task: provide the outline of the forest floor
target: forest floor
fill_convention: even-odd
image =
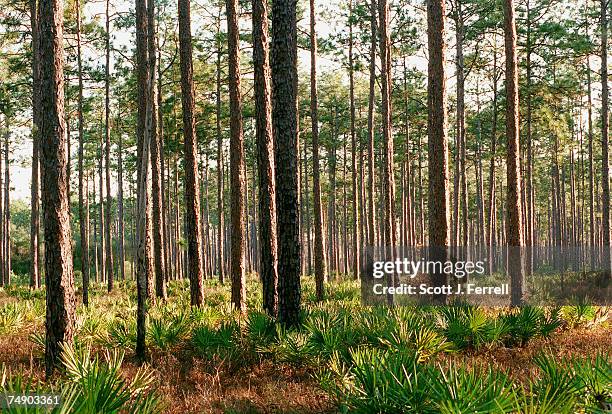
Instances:
[[[220,341],[212,357],[194,345],[189,333],[180,332],[175,339],[167,333],[150,340],[149,368],[154,378],[152,389],[161,397],[165,413],[331,413],[340,411],[338,404],[320,385],[316,375],[318,367],[305,363],[292,363],[290,358],[276,358],[264,352],[244,354],[224,353]],[[612,327],[607,320],[608,310],[597,310],[598,323],[579,324],[571,329],[562,328],[545,337],[535,337],[525,345],[507,347],[502,344],[478,349],[466,349],[459,352],[439,352],[430,359],[441,367],[455,366],[493,368],[507,373],[509,377],[520,384],[537,375],[534,357],[544,352],[558,360],[575,357],[594,358],[598,355],[609,356],[612,340]],[[10,373],[18,373],[33,383],[43,383],[44,370],[41,340],[44,318],[44,303],[42,292],[33,295],[25,290],[16,289],[12,291],[0,291],[0,309],[21,306],[22,314],[12,330],[8,321],[0,319],[0,370]],[[125,379],[135,378],[139,366],[133,357],[131,323],[124,321],[123,330],[111,327],[117,320],[106,323],[95,322],[90,325],[86,321],[92,315],[106,315],[110,318],[124,319],[135,310],[132,294],[128,294],[129,285],[119,284],[117,291],[109,295],[103,294],[104,286],[93,287],[94,302],[93,309],[79,313],[77,337],[91,344],[94,353],[103,354],[109,349],[125,347],[125,360],[120,370]],[[166,305],[156,305],[152,315],[169,315],[176,311],[172,301],[184,303],[183,284],[179,283],[170,290],[170,299]],[[222,307],[229,287],[215,284],[208,285],[209,307]],[[337,295],[339,303],[347,299],[345,292]],[[205,318],[215,318],[218,313],[211,311]],[[233,346],[247,346],[244,342]]]

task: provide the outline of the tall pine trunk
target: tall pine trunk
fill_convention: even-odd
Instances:
[[[511,280],[511,303],[516,307],[524,302],[524,271],[522,251],[524,245],[522,217],[521,194],[520,148],[519,137],[519,116],[518,63],[516,47],[517,39],[514,4],[512,0],[504,0],[505,55],[506,59],[506,128],[507,150],[507,212],[506,229],[507,245],[509,249],[508,260],[508,269]]]
[[[391,45],[389,35],[389,7],[388,0],[379,0],[379,21],[381,68],[381,76],[382,102],[381,107],[383,138],[383,182],[384,220],[383,224],[384,232],[384,244],[387,254],[394,260],[397,241],[397,233],[395,219],[395,202],[394,157],[394,148],[392,128],[391,91],[392,87],[391,70]],[[394,286],[397,282],[395,275],[393,280],[388,283]],[[392,300],[392,296],[390,294],[387,299]]]
[[[111,133],[110,116],[110,17],[109,12],[110,0],[106,0],[106,23],[105,44],[106,48],[105,77],[105,167],[106,189],[105,230],[106,248],[105,255],[107,275],[108,292],[112,292],[114,285],[114,277],[111,226],[111,211],[112,205],[110,163],[110,148],[111,144],[110,137]]]
[[[223,138],[221,128],[221,55],[220,16],[221,10],[219,10],[217,37],[216,83],[216,114],[215,118],[216,122],[217,148],[217,208],[218,220],[217,243],[217,266],[219,275],[219,281],[224,284],[225,276],[225,266],[224,241],[223,236],[225,229],[224,204],[224,187]]]
[[[156,32],[156,18],[154,1],[150,0],[147,5],[148,35],[149,83],[148,103],[152,113],[151,118],[152,122],[151,133],[151,176],[152,213],[153,249],[155,276],[155,293],[157,297],[163,300],[167,299],[165,257],[164,244],[162,200],[163,186],[161,157],[162,147],[162,138],[160,134],[158,103],[158,85],[156,78],[158,71]]]
[[[183,112],[183,125],[185,156],[185,187],[186,219],[188,251],[188,274],[190,279],[191,299],[191,306],[201,306],[203,302],[202,255],[200,246],[201,236],[197,155],[197,146],[195,130],[194,108],[195,100],[193,81],[192,46],[190,7],[190,0],[179,0],[179,33],[181,80],[181,96]]]
[[[607,57],[608,45],[608,0],[601,0],[601,68],[602,100],[601,138],[602,152],[602,222],[603,244],[603,268],[605,281],[609,281],[612,277],[612,265],[610,221],[610,192],[609,159],[609,97]]]
[[[314,220],[314,249],[316,294],[317,300],[323,300],[325,293],[324,285],[327,280],[327,276],[325,246],[323,224],[323,213],[321,195],[320,168],[318,104],[317,75],[317,48],[315,7],[314,0],[310,0],[310,47],[311,65],[310,69],[311,121],[311,125],[313,152],[313,176]],[[329,222],[332,222],[330,217]]]
[[[40,202],[39,196],[40,184],[39,180],[40,170],[40,82],[39,28],[37,5],[37,0],[30,0],[30,15],[32,50],[32,115],[33,119],[32,126],[32,169],[31,192],[31,212],[30,243],[30,255],[31,259],[30,268],[30,287],[35,289],[40,287],[40,253],[39,244],[40,222],[40,214],[39,210]]]
[[[269,315],[276,316],[278,304],[278,295],[277,291],[278,281],[277,263],[278,259],[277,246],[276,199],[276,191],[274,149],[274,140],[272,128],[272,106],[269,52],[269,46],[268,9],[266,0],[253,0],[253,46],[254,84],[256,123],[257,158],[259,186],[259,200],[260,272],[263,288],[263,308]]]
[[[150,252],[148,205],[150,157],[150,110],[148,103],[149,62],[148,58],[147,39],[148,28],[147,21],[147,7],[146,0],[136,0],[137,69],[138,95],[137,150],[138,154],[137,163],[137,195],[136,218],[136,236],[135,240],[136,252],[137,312],[137,324],[136,355],[141,360],[147,359],[146,346],[146,329],[147,299],[150,292],[148,282],[151,277]]]
[[[350,118],[351,150],[352,186],[352,239],[353,261],[352,265],[355,279],[359,279],[361,250],[360,231],[360,217],[358,213],[359,209],[358,201],[357,172],[357,153],[356,130],[355,126],[356,118],[354,76],[353,37],[353,5],[352,0],[349,0],[349,80]]]
[[[273,131],[275,139],[275,150],[277,197],[277,212],[279,263],[278,267],[279,277],[278,289],[279,295],[279,321],[287,326],[296,326],[299,322],[301,303],[300,263],[301,254],[299,222],[297,144],[298,146],[297,125],[297,47],[296,0],[275,0],[272,4],[272,45],[271,62],[273,89]]]
[[[40,99],[40,144],[42,160],[42,203],[44,218],[46,298],[46,328],[45,353],[46,375],[50,377],[60,356],[62,343],[72,343],[75,326],[75,303],[69,213],[69,204],[67,188],[67,178],[66,129],[64,115],[64,91],[63,18],[63,2],[54,0],[39,2],[41,89]]]
[[[242,120],[242,107],[240,85],[239,34],[238,21],[238,0],[226,0],[226,8],[228,31],[229,82],[230,108],[230,179],[231,187],[230,191],[231,211],[231,278],[232,284],[231,295],[233,305],[242,312],[246,312],[245,261],[246,240],[245,235],[245,195],[246,191],[245,176],[245,165],[244,142]]]
[[[445,39],[445,0],[427,0],[428,40],[429,59],[428,70],[428,142],[429,210],[428,225],[430,260],[446,262],[448,254],[447,250],[450,237],[448,178],[447,106],[445,59],[446,44]],[[433,285],[441,286],[446,284],[446,275],[442,273],[431,273]],[[435,299],[440,303],[444,303],[445,297],[441,295]]]
[[[77,104],[78,120],[78,137],[79,141],[78,154],[78,198],[79,196],[78,204],[81,256],[81,267],[83,290],[83,304],[88,307],[89,301],[89,281],[90,275],[89,252],[89,238],[88,221],[86,211],[84,207],[85,200],[88,196],[87,187],[84,187],[84,125],[83,102],[83,83],[82,62],[81,39],[81,7],[80,0],[75,1],[76,20],[77,52],[78,86],[78,100]]]
[[[368,203],[368,243],[369,247],[373,247],[375,243],[375,236],[376,232],[375,225],[375,197],[374,193],[375,181],[375,125],[375,108],[376,104],[375,97],[376,73],[376,50],[377,28],[377,0],[371,0],[370,9],[371,16],[370,21],[370,41],[369,84],[368,113],[368,191],[367,195]]]

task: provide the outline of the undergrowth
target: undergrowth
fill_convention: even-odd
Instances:
[[[169,300],[150,304],[146,344],[155,353],[183,353],[232,370],[248,367],[265,359],[278,363],[303,368],[315,378],[341,411],[360,413],[438,413],[515,412],[534,413],[563,412],[604,412],[612,397],[612,368],[608,353],[593,357],[556,360],[545,353],[534,358],[538,376],[518,382],[504,372],[476,367],[452,366],[444,362],[444,355],[459,353],[467,355],[503,348],[522,348],[537,338],[548,338],[558,332],[605,322],[606,309],[581,304],[556,308],[525,307],[519,308],[486,308],[464,304],[446,307],[365,307],[360,304],[359,285],[352,280],[328,285],[327,300],[316,304],[312,280],[304,282],[302,322],[298,328],[287,330],[261,311],[261,292],[258,284],[251,279],[247,285],[248,313],[243,316],[230,307],[229,288],[214,281],[207,281],[205,306],[197,308],[190,307],[188,281],[173,281],[168,285]],[[78,306],[75,345],[64,349],[62,356],[62,375],[52,383],[36,384],[3,368],[0,391],[31,392],[53,391],[62,394],[64,403],[57,413],[122,412],[149,413],[162,411],[161,398],[151,391],[154,380],[150,370],[144,366],[130,381],[120,375],[124,352],[133,353],[136,337],[136,302],[134,282],[119,282],[113,296],[106,295],[103,285],[93,284],[90,293],[90,307]],[[21,300],[0,306],[0,335],[10,335],[20,331],[28,332],[42,361],[44,346],[44,295],[40,290],[27,295],[21,286],[4,292]]]

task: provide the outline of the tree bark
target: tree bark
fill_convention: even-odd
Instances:
[[[445,60],[446,45],[445,38],[445,0],[427,0],[428,40],[429,59],[428,70],[428,142],[429,210],[428,225],[430,260],[445,262],[448,256],[447,250],[450,239],[450,233],[448,179],[447,107]],[[433,285],[441,286],[446,284],[446,275],[442,273],[431,273]],[[441,295],[435,298],[437,303],[444,303],[446,298]]]
[[[279,259],[278,271],[280,276],[278,285],[279,299],[279,321],[287,326],[296,326],[299,322],[299,314],[301,306],[300,260],[299,209],[298,196],[297,129],[297,49],[296,0],[277,0],[272,3],[272,47],[271,60],[273,91],[273,131],[275,139],[275,150],[277,197],[277,215]]]
[[[179,32],[181,79],[181,93],[183,113],[183,125],[185,156],[185,189],[186,219],[189,265],[188,272],[190,280],[191,306],[201,306],[203,302],[202,257],[200,245],[201,241],[201,236],[197,156],[197,146],[195,130],[194,107],[195,96],[193,82],[192,45],[190,9],[190,0],[179,0]]]
[[[610,221],[610,196],[609,153],[609,95],[607,58],[608,46],[608,0],[601,0],[601,68],[602,100],[601,134],[602,156],[602,221],[603,243],[603,268],[605,281],[609,281],[612,277],[612,265]]]
[[[39,179],[40,171],[40,105],[40,79],[39,30],[37,0],[30,0],[30,15],[32,50],[32,114],[33,118],[32,129],[32,169],[31,192],[31,217],[30,240],[30,256],[31,260],[30,269],[30,287],[36,289],[40,287],[40,253],[39,244],[40,222],[40,193],[39,195],[40,185]]]
[[[467,247],[468,241],[467,181],[466,174],[466,148],[465,107],[465,92],[464,45],[465,32],[464,19],[461,6],[461,0],[457,0],[456,5],[456,50],[457,54],[456,59],[457,89],[457,120],[458,164],[458,179],[455,183],[459,185],[459,195],[458,204],[455,208],[457,221],[458,225],[457,229],[456,246]]]
[[[518,79],[518,67],[516,47],[517,39],[514,4],[512,0],[503,0],[504,10],[505,47],[506,63],[506,127],[507,149],[507,212],[506,229],[507,245],[509,249],[508,262],[508,269],[511,279],[511,303],[516,307],[524,302],[524,271],[522,251],[524,245],[523,234],[521,199],[521,188],[520,151],[519,136],[519,102]]]
[[[316,20],[314,0],[310,0],[309,4],[310,8],[310,47],[311,65],[310,69],[311,121],[311,127],[313,151],[313,181],[314,213],[314,247],[316,296],[318,301],[323,300],[325,293],[325,284],[327,280],[327,275],[324,234],[323,226],[323,213],[321,195],[320,168],[319,139],[319,129],[317,75],[317,55]]]
[[[148,225],[148,177],[150,166],[150,112],[148,97],[149,67],[147,40],[148,27],[147,20],[147,0],[136,0],[137,67],[138,95],[137,152],[138,150],[137,167],[138,172],[137,185],[136,233],[136,258],[137,306],[137,328],[136,355],[141,360],[146,360],[147,356],[146,347],[146,330],[147,298],[149,293],[148,284],[152,268],[149,257],[150,247]]]
[[[4,252],[3,256],[5,269],[4,272],[4,285],[8,287],[11,283],[11,272],[12,268],[11,263],[11,237],[10,220],[11,216],[10,209],[10,153],[9,149],[10,133],[10,126],[8,117],[5,113],[5,122],[6,130],[4,136],[5,173],[4,187],[4,210],[3,223],[4,229],[3,233],[4,237],[3,242],[4,242],[3,246]]]
[[[375,150],[374,141],[375,135],[374,126],[375,108],[376,104],[375,99],[376,71],[376,50],[377,28],[377,0],[371,0],[370,8],[371,16],[370,24],[371,28],[370,37],[371,37],[369,70],[369,88],[368,111],[368,192],[367,196],[368,200],[368,246],[373,247],[375,243],[375,236],[376,232],[375,225],[375,196],[374,192],[375,184],[375,158],[374,160]]]
[[[118,167],[117,172],[118,178],[118,189],[117,200],[118,218],[119,260],[118,268],[120,277],[124,281],[126,280],[125,269],[125,236],[124,213],[123,177],[123,144],[122,133],[119,133],[118,140],[117,157]]]
[[[353,242],[352,248],[353,252],[353,261],[352,265],[355,279],[359,279],[360,275],[360,269],[361,245],[359,227],[360,229],[360,217],[358,213],[359,209],[358,201],[357,174],[357,149],[355,123],[356,119],[356,115],[354,85],[353,29],[352,14],[353,4],[351,0],[349,2],[349,81],[350,117],[352,176],[352,216],[353,220],[352,224]]]
[[[104,172],[103,168],[104,152],[104,138],[102,135],[100,141],[98,165],[99,191],[99,200],[98,208],[100,224],[100,241],[101,239],[100,253],[101,277],[103,282],[107,280],[107,267],[106,250],[107,244],[106,233],[106,226],[107,224],[105,219],[104,208],[105,205],[104,200]]]
[[[230,105],[230,179],[231,187],[230,191],[231,213],[231,276],[232,284],[231,295],[233,305],[243,313],[246,312],[245,263],[245,250],[246,246],[245,233],[245,194],[246,190],[245,177],[245,165],[244,142],[242,120],[242,107],[240,85],[239,34],[238,21],[238,0],[226,0],[226,10],[228,29],[229,85]]]
[[[89,252],[89,240],[88,221],[84,209],[85,199],[88,197],[87,190],[84,186],[84,167],[83,163],[84,153],[84,125],[83,102],[83,85],[82,62],[81,39],[81,5],[80,0],[76,0],[75,4],[76,18],[77,54],[78,84],[78,100],[77,104],[78,120],[78,135],[79,139],[78,158],[78,176],[79,182],[78,186],[79,198],[79,217],[81,258],[81,266],[83,289],[83,304],[88,307],[89,301],[89,279],[90,275]]]
[[[391,259],[395,259],[397,240],[397,233],[395,219],[395,191],[394,168],[394,149],[392,125],[391,94],[392,85],[391,72],[391,47],[389,35],[389,7],[388,0],[379,0],[379,20],[381,68],[381,77],[382,103],[381,107],[383,138],[384,145],[383,154],[383,177],[384,187],[383,191],[384,209],[384,244],[386,251]],[[388,284],[395,285],[397,276],[393,276],[393,280]],[[388,294],[388,300],[391,301],[393,296]]]
[[[106,0],[106,28],[105,39],[106,51],[105,74],[105,163],[106,185],[106,203],[105,218],[106,224],[105,228],[106,250],[105,254],[107,275],[108,292],[112,292],[114,285],[113,252],[111,230],[111,211],[112,205],[110,163],[110,148],[111,144],[110,137],[111,132],[110,117],[110,17],[109,13],[110,1]]]
[[[160,120],[157,106],[159,91],[157,87],[156,77],[158,73],[156,30],[156,18],[154,1],[149,1],[147,6],[148,34],[149,84],[149,91],[148,98],[152,113],[151,146],[152,200],[153,251],[155,274],[155,292],[157,297],[163,300],[167,300],[166,275],[163,226],[162,203],[163,186],[161,156],[162,139],[159,126]]]
[[[225,230],[224,209],[224,176],[223,172],[224,168],[223,157],[223,138],[221,128],[221,54],[222,54],[220,37],[220,17],[221,9],[219,9],[219,15],[217,35],[217,50],[216,73],[216,123],[217,145],[217,205],[218,221],[217,244],[217,264],[219,276],[219,280],[223,285],[225,278],[225,270],[224,266],[225,260],[223,236]]]
[[[39,7],[41,87],[40,136],[42,163],[42,201],[44,221],[46,297],[46,334],[45,361],[47,378],[52,375],[61,352],[61,343],[71,343],[74,335],[75,317],[75,302],[68,200],[67,181],[66,129],[64,115],[63,5],[62,1],[40,1]]]
[[[527,158],[526,181],[526,212],[525,217],[526,221],[525,236],[525,243],[527,247],[526,254],[526,274],[531,274],[533,269],[533,252],[535,243],[534,230],[535,232],[534,221],[535,209],[534,205],[533,170],[533,154],[532,131],[532,65],[531,22],[530,1],[528,0],[526,5],[527,11],[526,68],[527,109],[526,113],[527,141]]]
[[[278,261],[277,240],[276,205],[276,191],[274,149],[274,140],[272,128],[272,107],[269,53],[269,46],[268,9],[266,0],[253,0],[253,50],[256,127],[257,155],[259,187],[259,200],[260,272],[263,288],[263,308],[269,315],[276,316],[278,308],[278,274],[277,267]]]

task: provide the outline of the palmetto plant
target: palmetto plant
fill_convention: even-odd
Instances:
[[[219,359],[231,364],[239,363],[243,354],[243,350],[240,344],[240,326],[234,321],[222,322],[218,328],[211,327],[206,325],[201,326],[193,330],[191,341],[196,351],[201,355],[208,359]]]
[[[582,398],[581,402],[587,409],[598,410],[610,410],[612,403],[612,365],[608,354],[599,354],[593,358],[588,357],[582,360],[574,360],[572,365],[575,375],[575,385],[580,391]]]
[[[559,316],[560,309],[554,309],[548,312],[543,308],[539,307],[524,306],[517,311],[513,311],[504,316],[502,319],[507,326],[507,333],[506,344],[512,346],[524,346],[532,339],[539,336],[546,337],[553,333],[561,324],[561,320]]]
[[[149,330],[147,332],[149,338],[152,344],[161,350],[166,350],[175,345],[182,339],[187,336],[190,328],[188,316],[184,313],[180,313],[174,316],[170,315],[157,318],[151,318]]]
[[[114,348],[114,347],[130,349],[134,349],[136,341],[136,324],[133,318],[128,319],[117,319],[110,323],[107,334],[100,332],[97,341],[107,348]]]
[[[0,334],[7,334],[16,330],[20,328],[24,320],[23,315],[19,306],[15,303],[9,303],[0,308]]]
[[[447,371],[440,369],[440,374],[428,378],[431,392],[432,404],[439,413],[447,414],[488,413],[508,413],[513,411],[515,396],[512,383],[505,374],[490,370],[484,371],[477,369],[468,370],[460,366],[460,368],[452,368]]]
[[[597,311],[596,307],[585,303],[580,303],[573,306],[566,306],[562,307],[561,314],[563,318],[567,324],[569,328],[574,328],[586,324],[590,322],[595,318]]]
[[[452,350],[452,344],[446,341],[445,337],[430,326],[410,323],[402,319],[398,324],[395,330],[388,332],[386,336],[381,338],[381,342],[391,350],[402,352],[410,351],[414,352],[419,362],[424,362],[441,352]]]
[[[153,376],[146,366],[141,367],[131,381],[122,377],[120,371],[123,361],[123,354],[118,352],[106,353],[104,360],[92,356],[90,348],[86,347],[77,348],[63,345],[61,359],[65,375],[54,382],[44,386],[36,385],[19,375],[11,376],[3,366],[0,378],[0,393],[6,393],[22,395],[35,394],[58,394],[61,398],[60,404],[53,407],[45,407],[19,406],[14,404],[9,407],[3,407],[3,413],[12,414],[33,413],[72,414],[117,414],[121,413],[148,414],[161,413],[163,408],[158,395],[152,391]]]
[[[353,329],[350,316],[346,313],[341,311],[320,311],[310,315],[304,322],[305,331],[309,334],[308,345],[313,354],[325,359],[335,352],[339,352],[342,356],[347,357],[350,348],[359,344],[361,339],[359,333]]]
[[[469,305],[452,306],[444,307],[439,310],[439,324],[447,339],[454,344],[457,349],[476,349],[486,346],[490,346],[499,342],[508,329],[508,325],[502,320],[497,320],[491,317],[480,307]]]
[[[312,366],[317,362],[312,353],[312,347],[308,345],[310,336],[306,333],[296,330],[290,330],[286,329],[279,323],[276,327],[276,336],[277,340],[268,346],[262,348],[258,348],[258,352],[273,355],[276,361],[290,364],[298,366],[308,365]]]
[[[407,352],[384,351],[370,348],[361,348],[351,352],[352,364],[350,371],[354,384],[345,397],[344,404],[351,412],[360,413],[425,413],[434,412],[429,402],[429,394],[427,376],[434,375],[429,366],[418,364],[416,354]]]
[[[249,312],[245,328],[245,335],[249,345],[252,350],[256,350],[260,347],[265,348],[277,339],[275,321],[272,317],[262,312]]]
[[[144,414],[161,412],[162,407],[158,396],[150,390],[153,382],[153,376],[146,366],[141,367],[130,382],[122,377],[120,371],[123,361],[123,353],[115,351],[106,353],[104,362],[96,356],[92,358],[90,348],[84,347],[78,349],[74,347],[63,345],[61,359],[68,381],[72,385],[71,392],[75,393],[73,409],[74,413],[84,414],[95,413],[112,414],[126,412]]]
[[[59,387],[52,386],[44,387],[33,384],[30,379],[26,379],[21,375],[11,375],[4,366],[0,371],[0,394],[28,395],[35,394],[61,394],[61,403],[57,406],[31,406],[12,404],[9,406],[1,407],[3,413],[10,414],[68,414],[77,413],[74,409],[77,391],[74,387],[66,385]]]

